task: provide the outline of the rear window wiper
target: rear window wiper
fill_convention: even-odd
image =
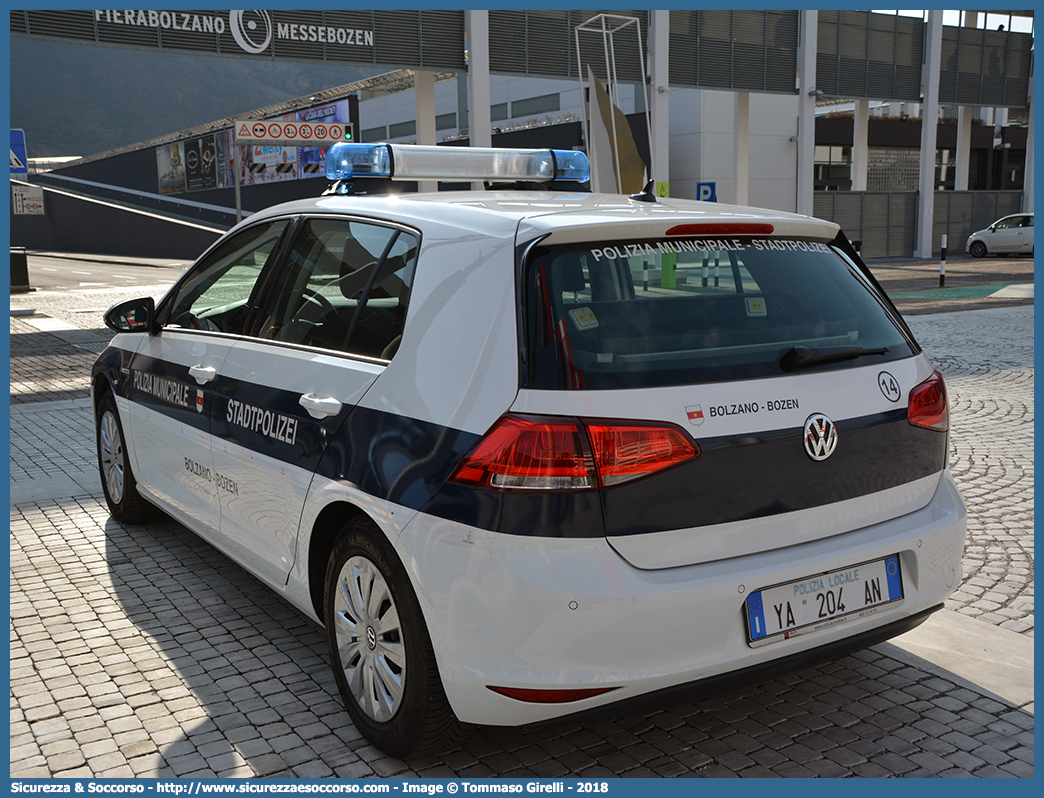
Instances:
[[[780,360],[780,367],[787,372],[798,370],[816,365],[853,359],[866,355],[881,355],[889,352],[887,347],[869,349],[856,345],[845,345],[815,348],[798,345],[786,352]]]

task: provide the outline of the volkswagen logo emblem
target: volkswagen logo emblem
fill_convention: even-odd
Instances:
[[[374,650],[377,645],[377,638],[375,630],[371,625],[366,628],[366,642],[369,649]]]
[[[823,414],[814,414],[805,421],[803,437],[805,451],[814,461],[822,461],[831,456],[837,445],[838,435],[836,427],[833,421]]]

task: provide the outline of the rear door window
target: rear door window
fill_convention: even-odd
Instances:
[[[915,347],[889,315],[885,301],[851,262],[831,246],[812,241],[744,238],[725,241],[685,240],[621,241],[539,248],[530,254],[526,272],[530,387],[604,389],[685,384],[781,375],[800,368],[843,368],[912,355]],[[789,353],[806,349],[829,350],[832,357],[812,360]]]

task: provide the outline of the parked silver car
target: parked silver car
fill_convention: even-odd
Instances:
[[[969,236],[965,250],[974,257],[982,257],[993,254],[1004,256],[1012,254],[1026,254],[1033,255],[1034,241],[1034,213],[1005,216],[988,227]]]

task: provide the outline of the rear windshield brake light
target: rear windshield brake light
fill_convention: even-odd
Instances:
[[[666,231],[666,235],[671,236],[733,235],[771,235],[774,231],[774,225],[765,223],[695,223],[676,226]]]

